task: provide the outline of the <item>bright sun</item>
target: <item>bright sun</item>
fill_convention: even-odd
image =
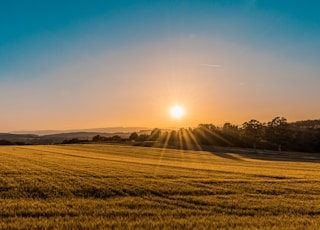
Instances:
[[[176,105],[174,106],[170,109],[170,113],[173,118],[179,119],[183,117],[185,113],[184,108],[182,106]]]

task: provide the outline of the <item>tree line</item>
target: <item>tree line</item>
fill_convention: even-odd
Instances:
[[[320,152],[320,120],[315,120],[301,121],[289,123],[285,117],[276,117],[269,122],[263,123],[257,120],[253,119],[239,126],[229,123],[229,122],[220,127],[212,124],[200,124],[195,128],[184,128],[167,132],[163,132],[159,129],[153,129],[150,135],[145,134],[139,135],[135,132],[130,135],[129,140],[142,144],[178,148],[191,148],[195,149],[200,146],[208,145],[230,147],[240,147],[258,149],[265,149],[283,151],[295,151],[316,152]]]
[[[74,138],[68,140],[64,140],[61,144],[71,144],[97,142],[120,143],[128,142],[135,145],[191,149],[199,149],[205,146],[240,147],[258,149],[265,149],[283,151],[320,152],[320,120],[314,120],[298,121],[289,123],[285,117],[276,117],[270,121],[264,123],[254,119],[243,123],[242,125],[236,125],[228,122],[221,126],[216,126],[212,124],[200,124],[194,128],[182,128],[178,130],[166,131],[156,128],[152,130],[150,134],[140,134],[136,132],[131,133],[128,139],[117,135],[106,137],[99,135],[94,136],[91,140],[85,140]],[[27,143],[21,142],[17,142],[5,140],[0,140],[0,145],[22,145]]]

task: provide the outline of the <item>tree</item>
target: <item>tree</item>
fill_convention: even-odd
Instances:
[[[135,132],[134,132],[130,134],[129,139],[131,141],[136,141],[139,137],[139,135]]]
[[[119,135],[115,135],[111,137],[111,141],[116,142],[121,142],[122,140],[122,139]]]
[[[229,123],[225,123],[223,126],[222,131],[226,133],[238,134],[238,126],[236,125],[232,125],[232,124],[228,122]]]
[[[150,136],[151,135],[146,134],[142,134],[138,136],[137,141],[147,141]]]
[[[106,138],[100,135],[97,135],[93,137],[92,140],[93,141],[95,142],[104,141],[106,140]]]
[[[161,134],[161,130],[157,128],[156,128],[152,130],[151,133],[149,140],[152,141],[157,141],[159,138]]]
[[[4,140],[0,140],[0,145],[14,145],[14,143],[10,141],[6,140],[2,139]]]
[[[81,140],[77,138],[71,138],[73,139],[65,140],[60,144],[74,144],[88,142],[88,140]]]
[[[172,130],[169,135],[169,139],[168,142],[172,145],[176,145],[178,142],[178,135],[177,131],[173,130]]]
[[[230,142],[229,146],[243,146],[243,144],[240,137],[240,131],[241,131],[237,125],[234,125],[230,123],[225,123],[222,128],[222,136]]]
[[[267,140],[278,145],[278,151],[281,152],[282,148],[282,146],[289,142],[291,138],[291,133],[289,128],[290,128],[286,118],[282,117],[276,117],[270,122],[268,122],[268,124],[266,132],[266,136]]]
[[[260,142],[263,136],[263,129],[264,127],[262,123],[254,119],[253,119],[248,122],[245,122],[242,127],[244,136],[249,142],[249,143],[253,145],[254,150],[256,150],[256,144]]]

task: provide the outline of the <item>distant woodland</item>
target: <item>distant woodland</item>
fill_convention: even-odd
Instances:
[[[164,131],[160,129],[156,128],[147,133],[135,132],[123,135],[119,134],[113,135],[111,134],[105,135],[97,133],[89,135],[83,132],[80,138],[69,133],[68,138],[64,135],[59,136],[59,143],[66,144],[100,142],[119,143],[128,143],[136,145],[185,149],[202,149],[207,146],[236,147],[258,149],[285,151],[320,152],[320,120],[310,120],[293,122],[289,123],[285,117],[276,117],[269,122],[265,123],[253,119],[239,126],[230,123],[226,123],[222,126],[216,126],[212,124],[200,124],[195,128],[182,128],[178,130]],[[58,143],[48,137],[44,138],[32,136],[25,143],[20,139],[2,140],[0,135],[0,145],[25,144],[49,144]],[[28,135],[24,135],[24,138],[28,137]]]
[[[177,131],[163,132],[159,129],[154,129],[150,135],[133,133],[130,135],[129,139],[139,142],[155,141],[157,145],[177,148],[196,149],[200,146],[212,146],[239,147],[257,149],[264,149],[282,151],[293,151],[316,152],[320,152],[320,120],[311,120],[288,123],[286,118],[282,117],[277,117],[269,122],[263,123],[253,119],[244,123],[240,126],[234,125],[230,123],[225,123],[221,128],[212,124],[200,124],[195,128],[181,129]]]

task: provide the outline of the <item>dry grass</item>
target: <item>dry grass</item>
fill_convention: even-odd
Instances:
[[[103,229],[107,228],[124,229],[227,229],[233,228],[242,229],[320,229],[320,170],[319,163],[292,161],[280,161],[268,160],[268,156],[263,156],[264,160],[234,153],[215,153],[195,151],[149,148],[115,145],[77,145],[57,146],[20,146],[0,147],[0,229]]]

